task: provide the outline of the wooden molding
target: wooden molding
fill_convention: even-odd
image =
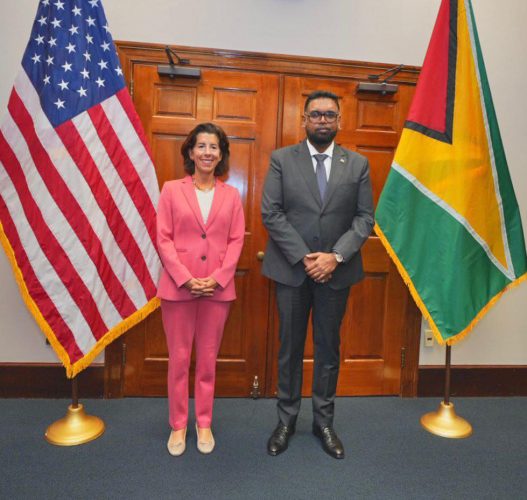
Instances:
[[[30,363],[0,363],[0,397],[5,398],[72,398],[71,380],[66,378],[64,366],[57,364]],[[104,394],[104,365],[92,365],[78,375],[79,398],[102,398]]]
[[[288,55],[207,48],[200,48],[172,45],[171,48],[181,57],[190,60],[190,67],[231,69],[235,70],[264,72],[298,76],[315,76],[327,78],[340,78],[356,80],[368,80],[368,75],[381,73],[393,67],[393,64],[354,61],[304,56]],[[162,64],[167,64],[167,59],[164,45],[151,43],[120,41],[115,41],[121,61],[126,80],[130,83],[131,68],[135,63]],[[420,70],[418,66],[406,66],[389,82],[416,85]]]
[[[20,363],[0,363],[0,398],[71,398],[71,382],[65,376],[64,368],[60,364]],[[451,368],[451,397],[502,397],[527,396],[527,366],[486,366],[474,365],[472,366],[455,366]],[[417,387],[417,397],[442,397],[444,393],[444,366],[420,366]],[[78,375],[80,398],[100,398],[104,397],[104,365],[92,365]],[[403,392],[402,396],[412,396],[411,391]],[[106,397],[119,397],[119,394],[110,394]]]
[[[419,378],[418,373],[419,350],[421,323],[421,314],[415,303],[409,296],[407,310],[407,321],[408,329],[406,330],[402,348],[404,349],[404,364],[401,369],[401,384],[400,393],[401,397],[414,397],[417,395]]]
[[[121,336],[105,348],[104,384],[104,397],[112,399],[123,397],[124,371],[124,359],[126,348],[125,338],[127,334]]]
[[[483,365],[471,365],[467,366],[451,366],[451,389],[450,393],[452,397],[470,397],[474,396],[487,397],[527,396],[527,365],[498,366]],[[444,366],[437,366],[419,366],[419,371],[417,397],[440,397],[444,396],[445,372]]]

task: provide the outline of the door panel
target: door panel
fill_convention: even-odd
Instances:
[[[288,76],[313,71],[312,62],[278,60],[275,67],[263,55],[261,72],[244,58],[228,69],[221,69],[233,63],[219,55],[203,55],[198,50],[192,59],[203,58],[203,68],[200,81],[158,76],[154,62],[161,62],[155,48],[140,48],[137,60],[130,56],[136,49],[126,46],[123,67],[133,88],[133,99],[150,143],[160,187],[165,181],[185,176],[180,148],[189,131],[200,122],[213,121],[225,129],[231,144],[231,169],[225,181],[239,189],[245,210],[246,222],[245,244],[235,277],[238,297],[233,304],[226,328],[217,366],[217,396],[248,396],[257,377],[259,395],[273,396],[277,382],[277,355],[278,349],[277,316],[268,280],[262,277],[256,254],[265,248],[267,235],[261,222],[260,209],[261,193],[272,149],[302,141],[305,136],[301,123],[305,97],[313,90],[328,89],[340,96],[343,115],[342,127],[337,138],[338,143],[369,157],[375,205],[385,182],[414,90],[413,85],[400,85],[397,94],[384,96],[368,93],[356,93],[356,73],[340,78]],[[383,247],[375,236],[371,236],[362,251],[366,278],[353,288],[342,327],[341,342],[341,371],[337,393],[341,395],[367,395],[400,394],[402,373],[405,377],[403,385],[414,387],[417,361],[412,358],[412,372],[401,370],[401,349],[418,339],[418,316],[407,290]],[[166,395],[167,350],[159,310],[127,333],[107,351],[109,377],[120,382],[115,392],[127,396]],[[313,348],[310,330],[306,344],[303,395],[310,395]],[[409,355],[417,356],[418,348],[412,347]],[[326,74],[321,65],[316,74]]]
[[[269,282],[260,274],[260,263],[256,258],[257,251],[264,248],[266,237],[260,220],[259,207],[263,177],[271,151],[275,148],[278,107],[278,76],[252,73],[239,73],[217,70],[203,70],[201,79],[197,81],[159,77],[155,66],[138,64],[133,68],[134,90],[134,101],[150,144],[160,186],[169,179],[180,178],[185,176],[180,148],[189,131],[200,122],[211,121],[221,126],[227,133],[230,143],[230,169],[225,181],[239,190],[244,208],[246,220],[245,243],[235,276],[238,299],[234,301],[226,327],[217,365],[216,394],[220,396],[248,396],[256,379],[261,391],[265,391],[267,324],[269,313]],[[159,310],[125,335],[126,359],[124,370],[124,395],[166,395],[167,349]]]
[[[400,390],[401,360],[401,348],[405,326],[404,320],[408,303],[407,290],[378,238],[372,235],[362,249],[365,274],[365,279],[352,288],[341,330],[341,366],[337,394],[342,396],[347,395],[398,394]],[[292,144],[304,139],[305,132],[301,125],[304,101],[310,92],[319,89],[332,91],[339,96],[342,116],[341,127],[336,139],[338,144],[369,157],[374,198],[376,204],[387,176],[407,109],[407,100],[400,101],[401,93],[383,96],[376,94],[360,94],[356,92],[356,82],[302,77],[286,77],[284,85],[284,116],[282,134],[282,145]],[[303,394],[307,396],[311,391],[313,363],[313,347],[311,326],[309,328],[305,352]],[[276,372],[271,384],[276,387]]]

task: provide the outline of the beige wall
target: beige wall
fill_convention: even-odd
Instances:
[[[102,0],[114,39],[231,49],[420,65],[423,59],[439,5],[439,0],[210,0],[126,0]],[[523,120],[527,115],[527,100],[525,96],[527,35],[524,26],[527,15],[527,2],[523,0],[472,0],[497,114],[524,225],[527,229],[527,169],[525,165],[525,125]],[[454,364],[527,364],[527,283],[507,294],[476,328],[469,338],[454,348],[452,358]],[[56,361],[54,355],[22,303],[5,256],[0,251],[0,361]],[[37,6],[36,0],[11,0],[4,3],[0,26],[0,45],[2,52],[0,87],[0,110],[2,114],[27,41]],[[436,346],[432,348],[421,347],[420,364],[442,364],[445,350]]]

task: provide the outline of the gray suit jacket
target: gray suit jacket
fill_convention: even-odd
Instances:
[[[264,275],[280,283],[291,286],[300,286],[307,277],[302,260],[306,254],[319,251],[326,252],[336,251],[344,257],[344,263],[338,265],[329,284],[332,289],[341,289],[351,285],[362,279],[363,273],[360,249],[370,234],[373,226],[373,202],[368,160],[363,156],[335,144],[330,174],[324,202],[320,197],[313,165],[306,142],[273,151],[270,166],[265,183],[262,200],[262,217],[270,238],[267,245],[262,271]]]

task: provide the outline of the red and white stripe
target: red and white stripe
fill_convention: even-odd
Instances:
[[[11,246],[28,291],[40,312],[69,356],[72,364],[90,352],[109,331],[142,307],[155,296],[160,263],[155,246],[155,214],[159,193],[158,184],[142,131],[126,89],[54,129],[41,108],[38,95],[23,69],[17,77],[8,105],[8,113],[0,128],[0,213],[4,232]]]

